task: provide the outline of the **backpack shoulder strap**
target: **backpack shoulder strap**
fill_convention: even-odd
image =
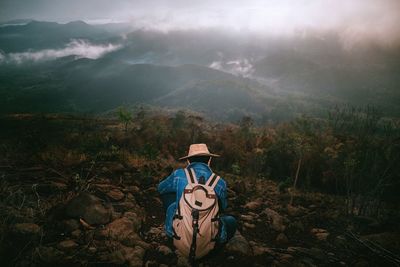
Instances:
[[[220,178],[220,176],[219,176],[214,173],[213,172],[207,181],[206,185],[207,185],[213,189],[214,189]]]
[[[196,184],[198,183],[196,175],[193,169],[192,168],[188,169],[190,168],[186,168],[184,169],[188,183],[189,184]]]

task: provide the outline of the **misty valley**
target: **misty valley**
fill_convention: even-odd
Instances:
[[[320,117],[336,105],[348,105],[359,107],[370,105],[377,107],[387,117],[399,116],[399,50],[387,50],[371,44],[364,47],[346,48],[335,33],[304,32],[289,38],[256,37],[214,30],[187,30],[164,32],[152,30],[129,29],[123,24],[90,25],[80,21],[63,24],[48,22],[31,21],[26,24],[0,27],[0,76],[1,112],[70,112],[103,113],[123,105],[143,105],[173,110],[188,109],[213,119],[235,122],[243,116],[250,116],[260,122],[277,122],[290,120],[302,114]]]

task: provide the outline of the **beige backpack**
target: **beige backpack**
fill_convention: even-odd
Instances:
[[[219,219],[218,214],[219,210],[218,199],[214,189],[220,178],[220,177],[212,173],[206,184],[199,184],[193,169],[184,169],[188,183],[185,188],[177,208],[177,212],[174,217],[173,223],[174,237],[174,245],[181,253],[192,261],[205,256],[208,252],[214,248],[216,239],[218,234],[219,224]]]

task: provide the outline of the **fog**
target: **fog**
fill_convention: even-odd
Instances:
[[[250,60],[246,59],[236,59],[238,60],[220,61],[215,61],[210,64],[209,67],[215,69],[225,71],[231,73],[235,75],[246,77],[251,77],[254,71],[254,68]]]
[[[0,20],[4,21],[14,19],[27,18],[65,22],[73,20],[83,20],[90,23],[109,22],[128,22],[137,28],[154,29],[165,31],[180,29],[219,28],[241,32],[248,32],[271,35],[284,35],[301,34],[312,31],[314,33],[329,31],[338,31],[345,47],[350,48],[356,44],[369,43],[375,43],[385,46],[397,46],[400,42],[400,0],[354,0],[350,1],[316,0],[312,1],[298,0],[250,0],[246,1],[230,0],[211,1],[157,0],[150,1],[138,0],[117,0],[113,1],[99,0],[72,0],[68,1],[54,0],[0,0]]]
[[[47,49],[36,51],[32,51],[16,53],[2,54],[0,52],[0,63],[15,63],[19,64],[27,62],[34,62],[54,59],[73,55],[79,58],[83,57],[92,59],[96,59],[108,53],[116,50],[122,47],[119,45],[110,44],[104,45],[94,45],[86,41],[82,40],[73,40],[63,48],[59,49]]]

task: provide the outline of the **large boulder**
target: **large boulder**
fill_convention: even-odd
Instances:
[[[82,193],[70,200],[67,204],[65,208],[65,212],[68,217],[73,218],[82,218],[86,222],[91,225],[96,225],[105,224],[110,222],[112,213],[110,208],[105,207],[100,199],[88,193]]]

